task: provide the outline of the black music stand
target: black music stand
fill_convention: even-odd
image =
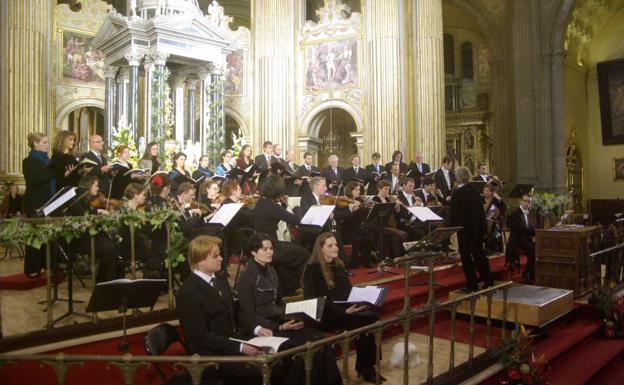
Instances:
[[[387,272],[393,274],[398,275],[398,273],[386,270],[386,268],[389,264],[386,257],[384,257],[383,249],[384,245],[384,237],[383,232],[384,228],[384,224],[390,214],[392,214],[397,203],[381,203],[375,202],[364,222],[363,226],[364,226],[378,220],[377,224],[379,233],[378,244],[376,247],[380,262],[375,270],[369,272],[366,274],[372,274],[376,273],[382,275]]]
[[[86,310],[88,312],[99,312],[104,311],[117,310],[122,314],[123,336],[123,340],[117,349],[125,353],[129,352],[128,351],[126,316],[128,310],[145,307],[153,308],[160,294],[161,289],[166,282],[164,279],[140,279],[134,280],[122,279],[99,283],[95,287]]]

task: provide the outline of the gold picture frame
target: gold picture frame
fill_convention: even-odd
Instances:
[[[624,182],[624,157],[620,158],[614,158],[614,181],[619,181]]]
[[[304,66],[303,77],[304,93],[310,93],[325,92],[335,90],[345,90],[358,89],[360,86],[360,79],[362,68],[361,58],[362,48],[359,35],[338,36],[334,39],[324,39],[307,42],[302,45],[304,57]],[[328,80],[327,67],[322,68],[330,56],[334,65],[334,74]],[[346,72],[344,63],[348,63],[348,69]]]
[[[91,43],[95,35],[90,33],[78,30],[66,28],[58,28],[58,75],[59,83],[62,84],[83,87],[100,88],[104,88],[105,84],[104,73],[104,54],[92,47]]]

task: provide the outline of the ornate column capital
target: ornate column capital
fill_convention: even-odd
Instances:
[[[210,63],[200,67],[198,73],[199,79],[204,80],[211,77],[209,76],[213,73],[214,64]]]
[[[130,80],[129,79],[129,69],[126,65],[119,70],[118,82],[122,82]]]
[[[197,89],[197,85],[199,81],[198,79],[193,78],[189,78],[187,79],[186,80],[186,86],[188,90],[190,90],[194,91]]]
[[[152,59],[149,55],[146,55],[144,61],[144,70],[147,72],[151,71],[154,65],[154,61]]]
[[[162,50],[156,49],[152,49],[149,54],[155,65],[165,65],[167,60],[169,56],[169,54],[161,51]]]
[[[124,54],[124,56],[130,66],[138,66],[145,55],[133,49]]]
[[[104,72],[105,78],[115,78],[116,75],[119,69],[119,67],[117,66],[106,65],[104,68]]]
[[[180,75],[174,75],[176,76],[172,76],[171,83],[172,89],[176,89],[184,86],[185,84],[186,78]]]

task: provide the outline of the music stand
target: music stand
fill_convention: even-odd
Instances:
[[[122,313],[123,339],[117,349],[127,354],[128,350],[126,318],[127,310],[145,307],[153,308],[160,294],[161,289],[166,282],[164,279],[139,279],[135,280],[123,279],[119,279],[111,281],[99,283],[94,288],[86,310],[88,312],[99,312],[104,311],[117,310]]]
[[[384,240],[383,229],[384,231],[384,224],[388,217],[395,210],[396,203],[381,203],[375,202],[364,221],[363,227],[377,219],[378,230],[379,232],[378,245],[374,248],[376,248],[379,256],[380,262],[375,270],[368,272],[367,274],[377,273],[382,276],[386,272],[398,275],[398,273],[386,270],[387,262],[383,252]]]

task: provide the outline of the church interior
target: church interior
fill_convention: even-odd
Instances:
[[[0,384],[420,384],[621,384],[624,371],[624,40],[624,0],[1,0],[0,11]],[[268,293],[274,315],[266,316]]]

